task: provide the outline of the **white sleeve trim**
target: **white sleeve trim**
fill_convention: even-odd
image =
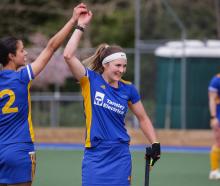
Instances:
[[[87,68],[85,68],[86,72],[86,75],[89,79],[89,73]]]
[[[27,65],[27,73],[28,71],[29,80],[32,80],[30,69],[29,65]]]
[[[209,86],[208,90],[214,92],[218,92],[218,90],[216,88],[210,87]]]

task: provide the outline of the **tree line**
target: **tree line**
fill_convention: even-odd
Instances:
[[[0,5],[0,21],[1,27],[0,32],[0,36],[9,35],[17,35],[29,42],[29,35],[35,32],[41,32],[47,36],[49,36],[62,25],[67,18],[71,15],[72,7],[81,1],[75,0],[37,0],[1,0]],[[95,46],[102,42],[112,43],[116,42],[124,47],[134,47],[134,42],[135,0],[88,0],[84,2],[87,3],[94,13],[94,18],[84,38],[84,45],[88,47],[91,46]],[[187,38],[192,39],[218,39],[220,35],[219,32],[220,23],[219,12],[219,0],[197,0],[193,1],[189,0],[166,0],[176,13],[185,26],[187,33]],[[164,6],[163,1],[165,0],[141,0],[141,36],[143,40],[166,39],[180,39],[180,31],[174,20],[169,14]]]
[[[41,48],[45,45],[47,38],[54,34],[64,23],[71,15],[73,7],[81,1],[76,0],[0,0],[0,37],[7,35],[13,35],[24,39],[30,48],[33,46]],[[89,48],[94,47],[103,42],[111,44],[115,43],[125,48],[134,48],[135,26],[135,0],[85,0],[85,2],[93,12],[94,16],[91,25],[86,29],[81,46],[84,48]],[[185,26],[188,39],[198,39],[202,40],[211,39],[220,39],[220,31],[219,0],[166,0],[172,8]],[[172,17],[167,10],[163,3],[165,0],[140,0],[141,6],[140,16],[141,24],[141,40],[178,40],[181,36],[181,31]],[[142,85],[149,90],[147,92],[151,98],[154,94],[153,90],[155,85],[153,80],[148,78],[155,78],[155,66],[144,63],[141,70],[143,71],[141,78],[146,78]],[[65,86],[60,89],[64,91],[72,91],[71,86],[75,90],[80,89],[72,82],[72,78],[67,79]],[[61,60],[62,51],[58,56],[53,57],[51,67],[45,70],[46,77],[50,70],[56,72],[53,68],[57,62],[57,59]],[[133,80],[133,68],[129,67],[126,75],[126,79]],[[43,85],[42,82],[49,82],[52,84],[45,89],[54,90],[53,82],[42,79],[38,85]],[[30,54],[36,49],[30,49],[29,56],[34,58],[35,54]],[[42,78],[45,76],[42,71]],[[151,60],[148,55],[148,60]],[[65,74],[68,74],[65,69]],[[60,84],[61,87],[63,79]]]

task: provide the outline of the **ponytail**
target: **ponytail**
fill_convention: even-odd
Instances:
[[[101,74],[102,73],[104,69],[103,70],[101,55],[103,52],[108,46],[107,44],[103,43],[104,44],[100,44],[97,48],[94,54],[88,58],[83,61],[82,63],[88,68]]]
[[[88,58],[83,61],[82,63],[88,68],[98,73],[102,74],[104,70],[102,63],[103,59],[108,56],[114,53],[119,52],[124,52],[122,48],[119,46],[115,45],[109,46],[108,44],[104,43],[98,46],[94,54]]]

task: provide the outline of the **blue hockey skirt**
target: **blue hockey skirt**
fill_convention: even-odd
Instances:
[[[13,184],[24,183],[32,181],[34,175],[36,163],[36,160],[33,143],[16,143],[12,144],[0,144],[0,184]]]
[[[129,144],[116,141],[102,141],[95,147],[89,148],[85,148],[83,161],[82,164],[82,185],[85,186],[130,186],[131,178],[131,155],[129,149]]]

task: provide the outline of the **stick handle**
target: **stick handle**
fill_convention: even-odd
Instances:
[[[150,166],[150,161],[151,147],[146,147],[146,152],[145,157],[146,161],[145,166],[145,185],[143,186],[149,186],[149,180]]]

